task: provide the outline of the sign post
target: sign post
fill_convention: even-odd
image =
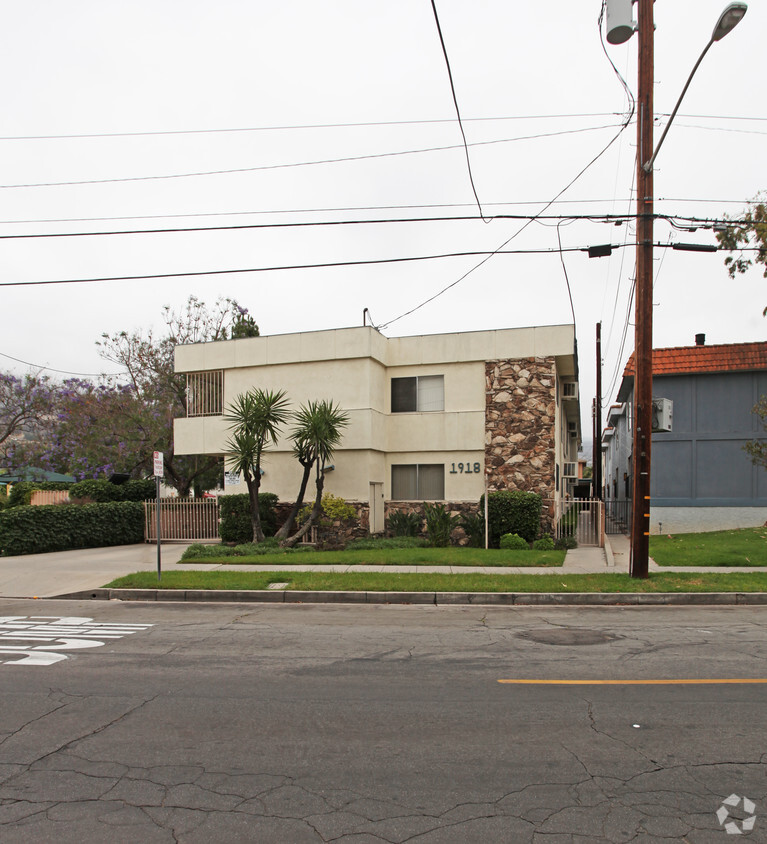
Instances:
[[[157,569],[158,583],[161,579],[161,514],[160,510],[161,504],[161,480],[164,475],[163,452],[154,451],[153,454],[153,472],[156,482],[156,529],[157,551]]]

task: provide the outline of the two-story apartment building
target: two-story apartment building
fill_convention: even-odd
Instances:
[[[385,507],[393,502],[477,502],[486,488],[532,490],[552,501],[565,493],[576,472],[580,427],[574,327],[566,325],[391,338],[368,326],[204,343],[176,347],[176,371],[188,375],[188,417],[175,420],[175,453],[180,454],[224,454],[229,431],[222,414],[237,395],[255,387],[285,391],[294,407],[313,399],[331,399],[350,416],[325,487],[327,492],[368,506],[371,532],[384,528]],[[287,431],[265,458],[261,490],[276,493],[283,502],[295,500],[302,470],[292,453]],[[244,492],[244,484],[227,473],[225,492]]]

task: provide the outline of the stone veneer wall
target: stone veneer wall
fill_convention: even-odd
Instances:
[[[544,499],[554,499],[556,490],[555,463],[556,365],[554,356],[486,361],[485,454],[485,466],[490,490],[519,490],[536,492]]]

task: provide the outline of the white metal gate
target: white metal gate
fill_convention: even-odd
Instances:
[[[160,498],[160,532],[162,540],[206,541],[219,539],[219,507],[217,498]],[[145,519],[145,541],[149,542],[157,540],[157,500],[144,501]]]
[[[602,503],[599,499],[582,499],[578,498],[564,500],[557,502],[554,523],[554,532],[557,539],[567,536],[574,536],[579,545],[596,546],[602,546],[603,526]]]

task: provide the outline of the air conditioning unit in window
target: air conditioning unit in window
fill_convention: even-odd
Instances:
[[[578,384],[573,381],[564,381],[562,384],[562,399],[574,400],[578,399]]]
[[[577,422],[575,421],[569,421],[568,424],[568,433],[571,435],[577,435]]]
[[[652,432],[672,432],[673,408],[673,401],[663,398],[653,398],[652,403]]]
[[[577,478],[577,463],[573,462],[565,462],[563,465],[563,477],[568,478]]]

